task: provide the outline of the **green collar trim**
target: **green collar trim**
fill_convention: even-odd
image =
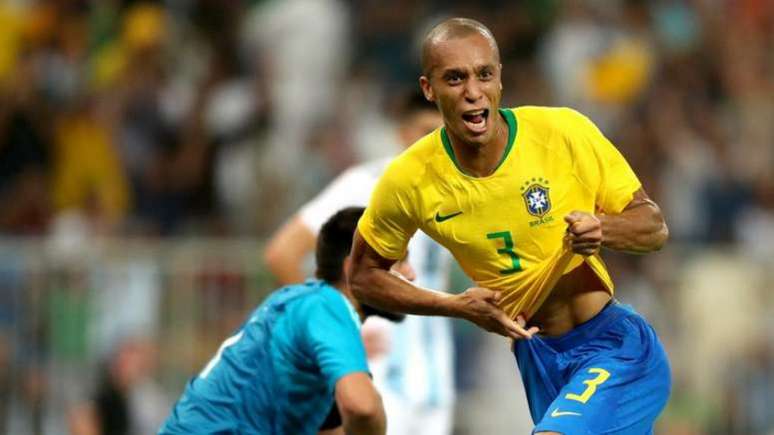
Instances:
[[[497,171],[504,162],[512,149],[514,144],[518,126],[515,116],[512,110],[504,109],[500,108],[499,113],[505,118],[509,131],[506,147],[500,160],[493,173]],[[470,175],[465,172],[460,165],[456,157],[445,127],[442,128],[440,132],[442,141],[445,151],[459,171],[466,175]]]

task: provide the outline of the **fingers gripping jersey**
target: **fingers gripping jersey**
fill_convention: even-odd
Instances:
[[[508,123],[510,135],[502,160],[494,173],[486,177],[468,176],[458,165],[445,130],[440,129],[421,139],[392,162],[376,186],[368,207],[358,226],[359,232],[380,255],[392,259],[402,258],[412,233],[420,229],[451,251],[466,273],[481,286],[502,291],[501,307],[513,317],[522,312],[530,316],[537,310],[560,277],[583,262],[584,258],[573,254],[563,242],[566,226],[563,217],[575,210],[593,213],[620,213],[632,199],[634,192],[640,188],[640,182],[624,158],[589,119],[575,111],[564,108],[523,107],[499,111]],[[613,284],[601,258],[596,254],[585,260],[612,294]]]

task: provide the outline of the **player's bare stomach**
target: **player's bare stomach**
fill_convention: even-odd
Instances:
[[[547,336],[559,336],[571,330],[576,326],[589,320],[602,310],[611,299],[610,295],[596,275],[587,264],[583,263],[572,271],[562,276],[551,293],[541,307],[529,321],[530,325],[537,325],[540,329],[540,334]]]

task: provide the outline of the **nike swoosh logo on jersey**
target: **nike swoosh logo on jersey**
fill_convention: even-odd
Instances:
[[[459,215],[463,213],[462,211],[457,212],[442,216],[438,211],[435,216],[435,221],[439,223],[450,219]]]
[[[568,411],[561,411],[560,412],[558,408],[555,408],[550,415],[552,416],[550,417],[571,416],[569,415],[576,416],[581,416],[581,413],[574,412]]]

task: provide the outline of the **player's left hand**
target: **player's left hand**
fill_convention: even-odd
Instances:
[[[585,256],[589,256],[596,253],[600,250],[602,242],[602,229],[600,220],[592,214],[580,211],[573,211],[563,218],[568,225],[565,240],[571,244],[573,252]]]

